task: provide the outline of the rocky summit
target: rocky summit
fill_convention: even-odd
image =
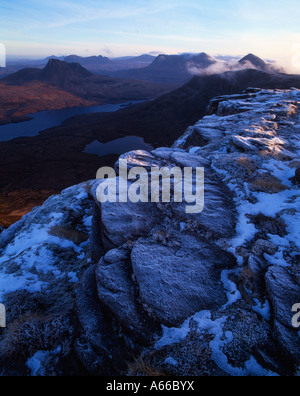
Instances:
[[[300,198],[299,189],[300,149],[300,91],[296,89],[286,90],[262,90],[251,88],[239,95],[218,97],[212,100],[205,117],[188,129],[172,148],[159,148],[152,152],[137,151],[124,154],[128,167],[139,166],[146,168],[201,167],[205,168],[205,203],[203,212],[194,214],[186,213],[183,203],[123,203],[99,203],[95,194],[100,180],[91,181],[73,187],[50,199],[0,234],[0,301],[6,305],[8,328],[0,330],[1,345],[0,374],[51,375],[210,375],[253,376],[298,375],[300,367],[299,328],[294,327],[292,307],[300,302]],[[114,168],[119,171],[119,162]]]

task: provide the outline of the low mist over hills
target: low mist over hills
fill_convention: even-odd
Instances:
[[[8,67],[0,70],[0,75],[6,76],[23,68],[44,68],[49,60],[53,59],[70,63],[78,63],[87,70],[93,73],[119,78],[125,78],[142,80],[156,82],[169,82],[181,84],[188,81],[191,75],[200,74],[210,74],[219,73],[247,68],[252,68],[264,71],[276,71],[274,65],[265,61],[253,54],[249,54],[241,59],[230,56],[219,56],[213,57],[205,53],[193,54],[188,54],[173,55],[161,54],[156,57],[152,55],[146,54],[135,57],[131,56],[118,58],[110,58],[99,55],[99,56],[82,57],[75,55],[57,57],[53,56],[40,60],[28,60],[13,62],[8,62]]]
[[[238,61],[240,65],[248,67],[249,65],[249,64],[255,67],[256,69],[264,71],[267,71],[269,65],[261,59],[255,55],[251,54],[249,54],[242,59]]]
[[[161,81],[185,84],[194,75],[201,75],[220,74],[229,71],[235,71],[247,69],[254,69],[267,72],[274,73],[278,72],[273,64],[268,63],[253,54],[249,54],[240,60],[228,57],[218,59],[204,53],[198,54],[166,55],[160,55],[147,67],[138,69],[122,70],[114,72],[107,72],[103,71],[104,74],[120,78],[131,78],[148,81],[157,82],[163,82]]]
[[[132,69],[130,70],[123,70],[109,74],[116,77],[125,78],[133,78],[150,81],[184,82],[192,75],[189,71],[189,67],[192,66],[198,67],[204,69],[217,62],[215,59],[204,53],[196,55],[187,54],[179,55],[159,55],[150,65],[145,68],[137,70]]]

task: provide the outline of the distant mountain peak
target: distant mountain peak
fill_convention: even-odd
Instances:
[[[210,65],[211,64],[216,62],[216,59],[207,54],[203,52],[198,54],[186,53],[179,55],[169,55],[161,54],[154,60],[153,64],[164,63],[172,66],[181,64],[182,65],[187,64],[185,63],[191,62],[199,65],[200,66],[206,67]]]
[[[241,64],[245,64],[248,62],[250,63],[257,68],[261,70],[265,70],[267,65],[262,59],[255,55],[251,53],[248,54],[248,55],[243,58],[238,62]]]
[[[83,78],[92,74],[88,71],[78,63],[70,63],[61,60],[50,58],[45,68],[41,72],[43,76],[46,76],[53,73],[65,74],[67,75],[76,73],[76,75],[81,75]]]

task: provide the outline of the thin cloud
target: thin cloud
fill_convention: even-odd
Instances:
[[[158,2],[150,2],[145,6],[141,6],[137,3],[131,6],[118,1],[114,6],[114,2],[105,2],[101,3],[87,2],[83,4],[78,4],[68,1],[51,2],[50,5],[46,5],[50,13],[47,18],[46,28],[59,28],[74,24],[81,24],[94,21],[113,20],[119,20],[136,17],[139,18],[153,15],[173,9],[175,6],[168,2],[164,5]],[[34,27],[40,26],[43,22],[34,24]]]

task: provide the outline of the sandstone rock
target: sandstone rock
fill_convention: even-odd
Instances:
[[[163,148],[159,148],[151,152],[157,158],[163,159],[165,160],[169,160],[174,153],[174,151],[179,152],[186,153],[186,151],[182,149],[176,148],[177,149],[172,148],[162,147]]]
[[[117,263],[121,261],[125,261],[129,259],[130,255],[130,253],[129,251],[125,249],[120,248],[118,249],[113,249],[106,253],[103,259],[105,265]]]
[[[147,313],[143,311],[142,307],[138,302],[138,295],[136,287],[132,279],[130,269],[130,262],[126,261],[117,261],[113,264],[105,265],[105,261],[101,260],[96,269],[96,276],[98,295],[101,303],[113,313],[122,327],[126,330],[136,339],[143,344],[149,344],[153,339],[155,332],[155,328],[158,332],[159,328],[154,326],[153,321],[149,320]],[[113,256],[116,256],[115,251]],[[111,259],[111,253],[109,259]]]
[[[194,155],[190,154],[187,152],[181,152],[173,151],[173,153],[170,158],[172,160],[179,166],[182,168],[188,167],[192,167],[193,169],[200,168],[204,167],[207,172],[210,171],[211,173],[210,166],[210,161],[198,155]]]
[[[259,239],[259,240],[256,241],[252,249],[252,253],[259,257],[260,256],[261,256],[265,253],[266,253],[270,255],[274,255],[277,251],[278,249],[279,248],[269,241]]]
[[[275,317],[274,321],[274,325],[278,341],[281,347],[290,357],[294,359],[297,364],[300,364],[300,351],[298,329],[293,328],[292,323],[292,316],[293,318],[292,307],[297,303],[299,303],[300,291],[300,279],[290,274],[287,269],[280,267],[271,267],[266,274],[266,282],[268,294],[271,301]]]
[[[136,204],[134,203],[110,203],[108,202],[101,205],[102,237],[104,246],[107,251],[120,246],[130,241],[132,241],[148,232],[159,222],[160,218],[159,212],[155,204],[141,203]]]
[[[103,307],[97,299],[97,293],[95,277],[95,265],[87,270],[81,282],[77,295],[75,308],[76,314],[81,326],[82,330],[78,335],[75,345],[75,351],[80,360],[85,366],[87,371],[93,375],[110,375],[119,372],[125,368],[123,362],[127,355],[125,346],[121,344],[117,336],[112,330],[112,325],[105,316]]]
[[[143,167],[149,171],[151,170],[151,167],[161,166],[162,162],[162,161],[158,159],[154,156],[148,152],[143,150],[139,150],[135,151],[129,152],[121,156],[115,165],[115,168],[118,173],[119,169],[119,161],[122,160],[126,160],[128,169],[129,170],[134,167]]]
[[[300,364],[300,352],[299,337],[298,333],[294,328],[293,330],[282,324],[279,320],[275,320],[274,324],[275,334],[282,349],[285,353],[285,359],[287,367],[292,371],[295,364],[299,366]]]
[[[101,228],[102,242],[106,252],[112,249],[116,248],[136,239],[148,232],[157,224],[160,222],[160,216],[159,211],[154,203],[133,203],[129,201],[125,203],[119,202],[119,190],[117,187],[117,202],[115,203],[110,202],[102,203],[98,202],[96,195],[96,189],[100,182],[93,188],[92,193],[100,211],[101,223]],[[94,234],[93,239],[98,238]],[[118,177],[117,179],[117,186],[118,184]]]
[[[204,210],[200,213],[190,214],[186,213],[187,203],[174,203],[171,208],[173,215],[183,221],[195,221],[199,224],[199,228],[201,229],[213,238],[230,237],[235,231],[235,226],[236,216],[234,206],[230,198],[231,194],[227,187],[224,186],[223,183],[213,177],[213,173],[210,171],[205,173],[204,207]]]
[[[270,298],[276,319],[284,325],[289,328],[293,329],[292,324],[292,308],[295,304],[299,302],[300,294],[300,286],[299,277],[298,280],[295,276],[291,275],[287,269],[280,267],[274,267],[270,267],[266,275],[266,283],[268,294]]]
[[[139,288],[141,301],[152,311],[157,320],[166,325],[177,325],[196,312],[207,309],[217,309],[226,303],[226,296],[221,281],[221,273],[223,269],[233,268],[236,260],[229,254],[212,245],[204,239],[188,235],[177,235],[174,247],[156,243],[150,239],[142,239],[137,242],[132,252],[132,266]]]

